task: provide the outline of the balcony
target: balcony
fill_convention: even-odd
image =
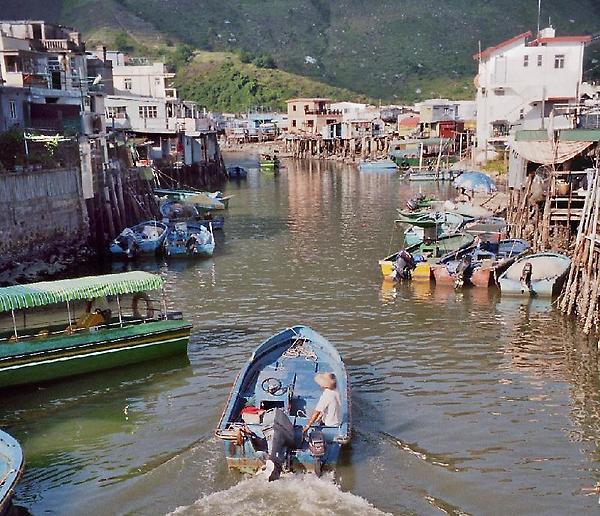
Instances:
[[[328,116],[326,115],[340,116],[342,115],[342,111],[340,110],[322,109],[320,110],[305,110],[304,113],[305,115],[309,115]]]

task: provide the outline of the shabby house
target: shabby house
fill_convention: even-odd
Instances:
[[[341,111],[332,108],[331,100],[326,98],[295,98],[287,101],[288,129],[288,134],[305,135],[320,135],[324,127],[329,125],[336,124],[342,121],[343,115]]]

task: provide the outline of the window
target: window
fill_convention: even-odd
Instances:
[[[297,126],[297,122],[296,120],[292,120],[292,127],[296,127]]]
[[[528,67],[529,63],[529,57],[528,55],[524,55],[523,61],[523,65],[524,67]]]
[[[126,108],[125,106],[109,106],[111,107],[107,107],[107,118],[125,118],[127,117],[127,113]]]
[[[139,116],[142,118],[157,118],[158,116],[157,110],[157,106],[139,106]]]
[[[131,90],[132,88],[132,79],[130,78],[125,78],[124,81],[124,88],[127,90]]]
[[[565,60],[565,56],[563,55],[555,55],[555,59],[554,66],[555,69],[562,69],[564,68]]]
[[[292,108],[293,111],[296,111],[297,110],[297,106],[295,105],[293,105]]]
[[[314,121],[312,120],[307,120],[307,126],[311,128],[314,127]]]
[[[537,58],[537,66],[540,67],[542,66],[543,61],[543,57],[542,55],[538,55]]]
[[[17,111],[16,102],[12,100],[9,102],[10,118],[14,120],[15,119],[17,119]]]
[[[17,56],[6,56],[5,59],[5,63],[7,72],[21,72],[22,70],[22,64],[21,59]]]

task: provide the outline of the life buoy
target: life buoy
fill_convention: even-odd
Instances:
[[[144,301],[146,305],[146,318],[150,319],[154,318],[155,310],[151,300],[147,293],[143,292],[134,294],[132,301],[132,305],[133,317],[141,319],[142,315],[139,309],[139,305],[140,299]]]

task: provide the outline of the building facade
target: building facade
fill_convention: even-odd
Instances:
[[[548,127],[549,119],[555,105],[578,102],[582,80],[584,46],[591,40],[591,36],[573,36],[557,37],[552,27],[541,30],[537,38],[532,39],[532,32],[523,33],[472,56],[479,62],[478,73],[475,79],[477,114],[477,138],[476,159],[481,162],[494,157],[497,149],[505,149],[510,135],[518,129],[542,129]],[[570,122],[560,117],[552,117],[552,123],[556,129],[570,126]]]
[[[0,126],[4,129],[15,127],[85,134],[92,130],[94,134],[105,133],[102,92],[92,87],[93,78],[88,77],[87,58],[80,33],[70,28],[39,21],[18,21],[0,21],[0,100],[2,119]]]
[[[342,112],[332,108],[331,99],[321,98],[296,98],[287,101],[288,127],[289,134],[306,135],[319,135],[325,126],[340,123],[343,118]]]

